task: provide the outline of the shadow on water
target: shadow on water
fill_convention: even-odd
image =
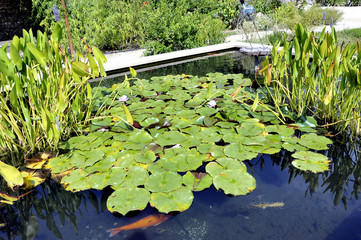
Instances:
[[[66,191],[58,184],[50,180],[45,182],[12,206],[8,205],[0,205],[0,239],[70,239],[74,240],[97,239],[204,239],[342,239],[360,239],[361,206],[358,198],[361,188],[361,153],[349,144],[342,144],[336,141],[328,151],[320,151],[332,160],[331,170],[320,174],[316,174],[300,171],[292,166],[292,153],[285,151],[272,155],[259,155],[256,159],[246,162],[249,171],[257,181],[257,188],[246,196],[230,197],[212,187],[202,192],[195,192],[192,206],[186,211],[172,217],[160,225],[141,230],[124,231],[111,238],[106,230],[129,224],[157,212],[149,206],[143,211],[139,211],[126,216],[112,214],[107,210],[106,201],[112,190],[98,191],[88,191],[73,193]],[[204,68],[204,75],[209,72],[238,73],[230,71],[229,66],[233,66],[238,71],[244,71],[234,59],[240,58],[250,65],[249,69],[254,69],[254,59],[244,59],[236,53],[232,53],[234,62],[230,65],[226,57],[216,61],[227,67],[223,70],[210,69],[208,59],[203,67],[196,62],[182,70],[172,66],[174,72],[163,72],[159,70],[147,73],[149,76],[138,74],[141,79],[157,75],[185,73],[195,75],[203,75],[199,72]],[[260,203],[274,203],[283,202],[284,207],[270,207],[263,209],[255,206]]]

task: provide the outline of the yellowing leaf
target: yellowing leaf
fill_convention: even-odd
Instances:
[[[10,188],[13,189],[14,186],[20,186],[24,184],[23,178],[20,172],[14,167],[10,165],[6,164],[1,161],[0,162],[0,175],[2,175],[5,180]]]
[[[127,119],[128,123],[131,125],[133,125],[134,121],[133,122],[133,118],[130,112],[126,106],[127,105],[123,105],[124,109]]]

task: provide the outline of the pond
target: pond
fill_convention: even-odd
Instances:
[[[259,155],[256,159],[245,161],[249,173],[256,179],[257,185],[256,189],[246,196],[230,197],[212,187],[204,191],[195,192],[192,206],[184,212],[172,216],[160,225],[141,230],[134,230],[122,232],[111,238],[106,230],[126,225],[157,212],[148,206],[144,211],[131,213],[124,217],[108,212],[106,205],[106,200],[110,193],[110,188],[103,191],[88,191],[77,193],[69,193],[52,181],[48,181],[17,203],[15,207],[3,206],[0,216],[1,223],[5,223],[1,229],[0,238],[7,239],[163,239],[327,239],[359,239],[361,235],[359,224],[361,216],[361,206],[357,199],[361,172],[358,166],[360,155],[348,146],[334,143],[328,151],[318,151],[334,161],[330,171],[320,174],[306,173],[291,166],[291,153],[283,151],[273,155]],[[183,70],[170,66],[177,72],[166,72],[162,69],[139,73],[139,78],[150,78],[140,74],[168,74],[187,73],[201,76],[209,72],[221,72],[230,73],[229,61],[235,73],[245,70],[239,65],[239,61],[248,62],[251,75],[255,65],[252,58],[246,61],[238,52],[225,55],[203,59],[203,66],[198,62],[192,62]],[[221,67],[215,66],[213,71],[210,67],[212,61],[220,63]],[[207,69],[203,74],[202,69]]]

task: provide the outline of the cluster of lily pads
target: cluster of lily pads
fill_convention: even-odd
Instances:
[[[271,111],[272,107],[264,104],[255,104],[256,95],[250,87],[251,81],[240,74],[224,74],[214,73],[204,77],[183,75],[154,77],[150,80],[137,80],[126,88],[121,88],[119,83],[110,88],[100,87],[94,88],[95,106],[105,109],[100,117],[96,118],[86,130],[87,135],[76,136],[61,144],[65,153],[49,160],[47,167],[52,174],[61,178],[61,182],[69,191],[80,191],[90,189],[103,189],[109,185],[115,190],[108,199],[107,206],[110,211],[125,214],[131,211],[144,209],[149,204],[161,212],[184,211],[191,206],[193,199],[193,191],[201,191],[213,185],[217,189],[222,189],[226,195],[246,195],[257,187],[253,176],[249,174],[243,161],[255,159],[259,154],[273,154],[285,149],[292,152],[295,159],[292,164],[297,168],[314,172],[327,171],[329,162],[324,155],[309,151],[327,149],[327,145],[332,143],[328,138],[314,134],[315,128],[281,124],[276,115]],[[295,129],[301,134],[295,135]]]

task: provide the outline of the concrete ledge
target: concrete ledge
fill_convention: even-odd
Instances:
[[[126,69],[130,67],[137,68],[135,67],[157,64],[166,62],[195,57],[209,53],[231,50],[238,50],[242,48],[253,49],[271,49],[271,46],[267,46],[259,44],[253,44],[241,42],[231,42],[229,43],[225,43],[203,47],[196,48],[190,49],[167,53],[144,57],[142,54],[144,51],[143,49],[139,50],[132,51],[122,52],[111,54],[106,54],[108,61],[104,66],[105,70],[110,74],[117,72],[123,69]]]

